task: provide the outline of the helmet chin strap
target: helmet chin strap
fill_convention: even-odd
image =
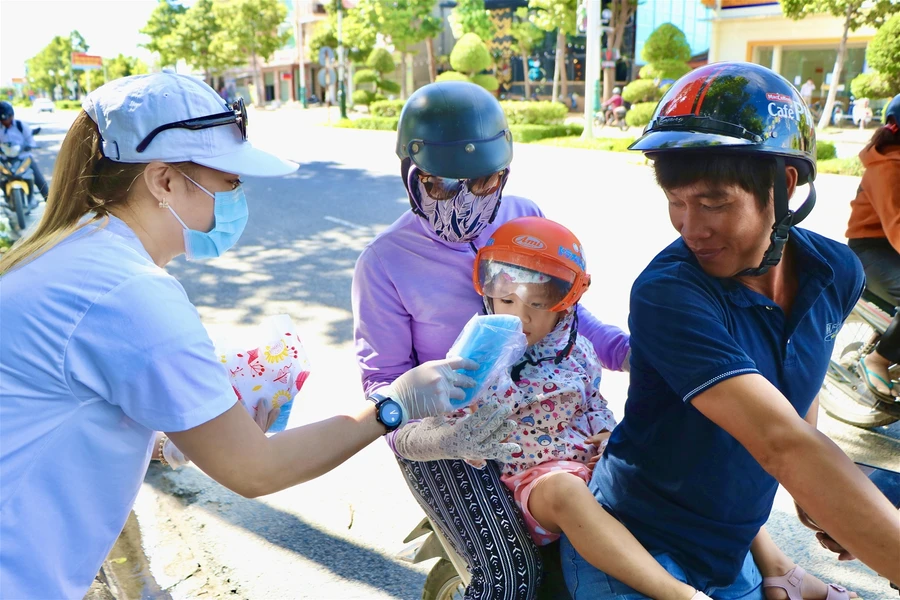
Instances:
[[[813,208],[816,200],[816,192],[813,182],[809,182],[810,189],[808,197],[796,212],[789,209],[789,200],[787,194],[787,187],[784,158],[779,155],[776,159],[776,168],[774,186],[774,198],[775,220],[770,238],[770,244],[757,268],[750,268],[739,272],[736,276],[762,276],[781,261],[785,245],[789,238],[791,227],[803,221]]]

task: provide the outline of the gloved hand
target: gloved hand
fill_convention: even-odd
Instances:
[[[170,439],[166,439],[162,449],[163,456],[171,468],[176,469],[190,463],[190,459],[180,451]]]
[[[429,461],[445,459],[465,459],[470,460],[489,459],[504,460],[511,454],[521,451],[521,447],[515,443],[504,442],[515,429],[517,425],[515,421],[507,420],[512,408],[505,406],[499,407],[495,404],[485,404],[472,413],[460,418],[430,417],[397,430],[394,440],[394,446],[398,454],[410,460],[419,461]]]
[[[452,410],[450,399],[462,400],[466,397],[462,388],[473,388],[476,382],[470,377],[457,373],[455,369],[477,370],[478,364],[471,360],[459,357],[445,359],[426,362],[406,372],[385,388],[381,389],[379,393],[390,397],[401,405],[403,414],[401,425],[405,425],[408,420],[443,414]]]

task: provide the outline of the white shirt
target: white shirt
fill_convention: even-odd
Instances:
[[[82,598],[125,523],[149,463],[155,431],[183,431],[209,421],[232,407],[236,400],[198,314],[178,281],[154,264],[133,232],[121,221],[112,217],[106,227],[86,226],[32,262],[3,276],[0,282],[0,560],[0,598]]]
[[[803,98],[811,98],[816,88],[815,84],[811,82],[807,81],[801,88],[800,93]]]
[[[24,153],[26,148],[33,148],[35,144],[31,128],[28,124],[22,122],[22,131],[19,131],[15,118],[8,129],[0,123],[0,143],[8,143],[14,145],[19,145]]]

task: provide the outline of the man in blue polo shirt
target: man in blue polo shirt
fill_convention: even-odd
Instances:
[[[667,195],[670,219],[681,237],[657,256],[635,282],[631,296],[631,381],[624,416],[594,472],[590,486],[595,495],[673,575],[718,600],[763,597],[761,575],[749,553],[752,544],[757,557],[779,552],[763,529],[780,481],[809,515],[854,555],[891,581],[900,581],[900,522],[896,510],[838,448],[815,429],[817,397],[834,346],[834,335],[861,294],[865,279],[859,262],[846,246],[794,226],[814,205],[815,139],[810,113],[788,81],[764,67],[743,63],[718,63],[693,71],[674,84],[660,103],[643,137],[631,147],[652,157],[658,182]],[[574,599],[644,598],[632,589],[591,567],[564,539],[562,550],[567,582]],[[790,575],[770,582],[799,598],[803,584],[825,586],[791,564],[768,576]],[[791,213],[787,203],[797,186],[809,182],[810,194],[803,206]],[[839,586],[828,586],[827,600],[849,597]]]

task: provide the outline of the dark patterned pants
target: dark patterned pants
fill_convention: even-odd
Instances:
[[[498,465],[490,460],[484,470],[475,469],[460,459],[425,462],[414,462],[397,457],[398,462],[413,494],[427,515],[468,565],[472,578],[465,596],[466,600],[531,600],[537,598],[570,598],[559,575],[558,543],[548,547],[550,553],[558,552],[549,587],[545,585],[538,589],[542,576],[542,554],[532,541],[510,492],[501,481]]]

